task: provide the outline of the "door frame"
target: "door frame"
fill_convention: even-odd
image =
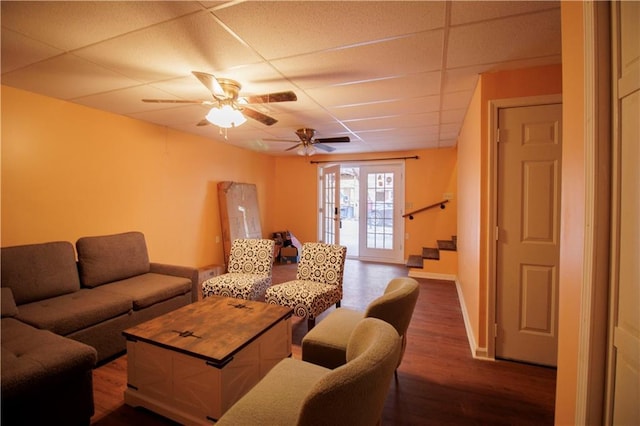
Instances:
[[[404,256],[404,219],[402,215],[404,212],[405,186],[405,161],[377,161],[358,164],[360,171],[360,198],[359,202],[360,206],[359,241],[359,250],[358,259],[365,261],[399,264],[406,263]],[[367,183],[363,176],[362,169],[367,167],[372,168],[376,166],[398,168],[398,175],[394,180],[394,188],[393,192],[394,196],[393,204],[394,212],[393,227],[394,245],[396,246],[394,258],[386,257],[378,257],[367,252],[366,245],[368,222],[367,212],[368,200],[364,204],[362,198],[368,195]]]
[[[341,167],[339,163],[335,163],[318,168],[319,181],[318,188],[318,227],[319,235],[318,240],[325,243],[332,244],[340,240],[340,224],[342,219],[340,214],[341,202],[339,194],[340,192],[340,175]],[[336,178],[334,184],[333,201],[335,212],[326,212],[326,203],[327,199],[326,190],[326,186],[327,170],[334,174],[334,168],[337,168]],[[327,220],[333,220],[333,241],[326,241],[327,231]],[[329,214],[332,218],[328,219]]]
[[[487,238],[485,239],[487,256],[486,265],[486,280],[487,284],[486,305],[487,319],[485,325],[487,347],[477,347],[474,356],[478,358],[486,358],[495,360],[495,342],[497,322],[496,302],[497,290],[496,280],[497,254],[496,239],[498,199],[497,189],[498,183],[498,163],[497,159],[498,145],[498,109],[562,103],[562,94],[549,95],[515,98],[501,99],[490,101],[488,115],[489,125],[488,164],[489,176],[486,189],[488,196],[486,197],[488,216],[486,231]]]
[[[406,170],[406,162],[403,160],[383,160],[341,161],[337,160],[317,165],[318,187],[317,185],[318,214],[317,231],[319,239],[324,236],[324,230],[322,222],[323,218],[323,214],[320,210],[323,206],[324,176],[323,169],[336,166],[340,168],[348,163],[352,167],[363,167],[375,165],[390,165],[399,167],[401,175],[401,184],[398,189],[398,193],[394,193],[394,205],[397,205],[400,214],[398,216],[400,219],[396,222],[400,247],[401,258],[393,262],[386,259],[381,259],[363,256],[359,252],[357,256],[351,256],[347,253],[347,258],[352,258],[357,260],[372,261],[378,261],[386,263],[390,263],[401,264],[405,263],[404,254],[405,243],[404,242],[404,233],[405,227],[402,218],[402,213],[404,213],[406,181],[405,182]],[[340,211],[340,198],[338,195],[337,200],[338,211]],[[360,215],[360,220],[366,220],[366,216]],[[359,239],[363,237],[359,231]],[[361,207],[362,205],[361,200],[358,200]],[[342,219],[338,216],[338,222]],[[362,197],[362,190],[359,195]],[[337,192],[339,195],[339,187]],[[367,203],[364,203],[365,208]]]

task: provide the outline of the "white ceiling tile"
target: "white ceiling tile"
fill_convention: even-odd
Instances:
[[[128,114],[129,117],[164,125],[187,125],[191,124],[195,126],[205,117],[207,110],[201,106],[197,105],[188,105],[190,106],[185,106],[146,111]]]
[[[362,130],[384,128],[393,128],[395,129],[407,127],[416,127],[428,125],[438,125],[439,119],[439,112],[432,112],[430,113],[419,113],[398,115],[387,117],[380,117],[369,119],[348,120],[344,122],[347,127],[356,132]]]
[[[487,70],[487,66],[477,66],[475,67],[471,67],[452,69],[448,69],[444,74],[443,92],[452,92],[474,90],[477,84],[479,77],[479,75]]]
[[[546,10],[559,8],[559,3],[555,1],[479,1],[476,0],[472,1],[451,1],[451,25],[458,25],[510,16],[523,14]]]
[[[2,83],[34,92],[61,99],[71,99],[86,95],[114,90],[135,85],[137,82],[87,61],[70,54],[66,54],[46,60],[25,68],[2,75]]]
[[[316,128],[318,137],[350,136],[352,143],[340,145],[340,152],[374,152],[454,146],[480,73],[561,63],[559,2],[513,2],[361,1],[326,2],[304,1],[248,2],[240,1],[170,2],[4,2],[2,6],[2,84],[129,116],[229,144],[275,155],[296,155],[266,142],[266,138],[294,140],[277,146],[295,143],[295,130],[302,127]],[[237,80],[242,86],[240,96],[291,90],[297,94],[298,101],[249,106],[278,120],[272,127],[251,119],[241,126],[221,133],[216,126],[196,126],[209,108],[196,104],[141,103],[143,98],[166,99],[211,99],[211,93],[190,73],[195,70]],[[445,33],[445,3],[449,9],[450,26]]]
[[[376,43],[355,46],[347,48],[330,50],[273,61],[272,64],[285,75],[289,76],[294,83],[303,89],[364,81],[384,77],[391,77],[436,70],[440,68],[443,44],[442,31],[430,31]],[[304,74],[311,69],[311,74]]]
[[[91,107],[125,115],[138,112],[171,108],[171,105],[159,103],[147,103],[142,101],[142,99],[179,99],[151,86],[137,86],[124,89],[76,98],[74,102]]]
[[[452,68],[539,57],[559,54],[561,50],[560,39],[560,17],[559,8],[548,11],[529,15],[512,17],[499,20],[451,28],[447,56],[447,67]]]
[[[1,38],[1,50],[0,48],[2,73],[6,73],[37,62],[65,53],[39,41],[31,39],[13,31],[9,30],[3,30]]]
[[[254,63],[262,60],[255,53],[240,43],[212,19],[208,12],[200,12],[99,43],[76,51],[77,55],[136,79],[145,82],[160,80],[189,75],[194,70],[216,74],[216,70],[225,69],[242,64]]]
[[[186,76],[160,81],[156,81],[140,87],[149,88],[149,92],[141,96],[148,99],[157,98],[179,99],[188,100],[213,100],[211,92],[192,74]]]
[[[413,2],[377,1],[363,2],[335,1],[329,2],[296,1],[243,2],[214,13],[229,26],[231,30],[268,60],[377,40],[438,28],[444,26],[444,2]]]
[[[340,120],[348,120],[366,118],[371,118],[387,116],[391,114],[410,114],[418,112],[427,112],[438,111],[440,102],[440,98],[437,94],[432,96],[428,96],[416,98],[407,98],[396,100],[385,101],[343,106],[332,107],[328,110]]]
[[[353,84],[341,85],[307,90],[308,94],[320,104],[333,107],[387,100],[393,100],[432,95],[439,93],[440,77],[440,72],[428,72],[393,78],[384,79]]]
[[[443,94],[442,106],[442,110],[456,110],[466,108],[469,104],[470,100],[473,95],[473,91],[463,91],[461,92],[447,93]]]
[[[2,26],[21,33],[34,39],[44,40],[51,46],[68,51],[92,44],[112,37],[196,11],[202,8],[197,2],[167,1],[158,2],[130,1],[33,1],[26,2],[16,1],[3,1],[1,5],[2,9]]]
[[[461,125],[465,117],[467,109],[463,107],[462,109],[450,110],[445,110],[441,111],[440,122],[443,124],[455,123],[456,124]]]

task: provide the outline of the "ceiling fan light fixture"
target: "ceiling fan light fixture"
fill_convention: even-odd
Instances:
[[[214,107],[208,112],[206,116],[207,121],[221,128],[230,128],[239,126],[246,122],[246,118],[244,116],[239,110],[234,108],[230,105],[224,105],[220,108]]]
[[[317,151],[317,149],[312,145],[301,145],[296,149],[296,153],[301,156],[310,156],[314,155]]]

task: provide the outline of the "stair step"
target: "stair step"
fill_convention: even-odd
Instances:
[[[422,253],[422,258],[424,259],[435,260],[439,260],[440,258],[439,250],[436,248],[423,248]]]
[[[423,259],[432,260],[440,260],[440,250],[449,251],[457,251],[457,236],[452,236],[452,240],[437,240],[437,248],[431,248],[423,247],[421,255],[409,255],[406,266],[412,268],[423,268]]]
[[[457,243],[452,240],[437,240],[437,245],[439,250],[457,251],[457,248],[456,244]]]
[[[422,256],[418,255],[410,255],[407,262],[406,266],[410,268],[423,268],[423,260]]]

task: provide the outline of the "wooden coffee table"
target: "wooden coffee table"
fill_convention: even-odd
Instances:
[[[133,406],[141,406],[183,424],[212,424],[234,403],[250,389],[279,361],[291,355],[291,309],[266,303],[214,296],[199,301],[126,330],[123,333],[127,340],[128,382],[124,397],[126,404]]]

